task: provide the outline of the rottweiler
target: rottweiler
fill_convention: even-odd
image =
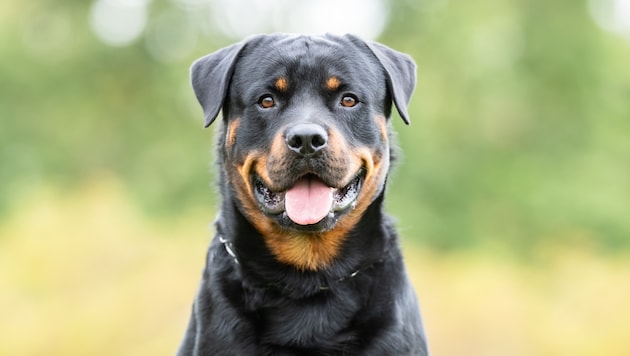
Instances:
[[[380,44],[353,36],[272,34],[255,36],[200,58],[191,67],[192,87],[203,109],[207,128],[222,110],[222,123],[216,140],[220,190],[222,201],[216,223],[216,234],[208,250],[206,264],[187,330],[177,355],[376,355],[381,356],[428,355],[427,345],[416,296],[407,276],[393,223],[383,212],[385,185],[393,158],[390,118],[394,105],[403,121],[409,123],[407,106],[415,86],[417,67],[410,57]]]

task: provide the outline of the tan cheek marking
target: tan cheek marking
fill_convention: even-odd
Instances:
[[[337,77],[333,76],[332,76],[328,78],[326,82],[326,88],[331,91],[334,91],[338,89],[341,84],[341,82]]]
[[[235,179],[232,179],[232,183],[235,188],[237,188],[237,191],[243,191],[248,199],[252,199],[251,192],[253,192],[249,176],[253,166],[259,159],[261,155],[256,152],[255,153],[251,153],[247,156],[242,164],[236,164],[236,169],[240,178],[240,181],[236,181]],[[238,196],[242,201],[247,199],[244,197]]]
[[[275,231],[274,227],[275,223],[268,218],[264,213],[262,213],[253,194],[253,189],[250,176],[253,171],[263,179],[268,182],[269,178],[266,172],[267,154],[263,152],[256,151],[249,154],[242,163],[235,163],[232,170],[234,172],[231,176],[231,182],[237,194],[237,198],[241,203],[245,214],[257,230],[265,237],[269,234]]]
[[[284,138],[282,134],[277,134],[274,138],[270,149],[269,156],[274,159],[280,159],[287,153],[286,148],[287,147]]]
[[[336,130],[332,128],[329,131],[328,149],[333,152],[331,160],[335,160],[331,164],[336,167],[341,167],[346,171],[346,176],[341,180],[345,182],[349,181],[352,177],[359,169],[361,164],[359,160],[353,160],[353,155],[349,148],[345,139],[339,139],[344,136]]]
[[[253,225],[261,234],[265,235],[273,230],[273,222],[269,220],[267,216],[260,211],[258,204],[253,196],[253,192],[250,180],[250,175],[252,168],[257,167],[264,166],[266,159],[266,155],[259,152],[253,152],[247,156],[243,163],[234,165],[235,169],[232,170],[231,183],[236,191],[237,197],[245,211],[244,212]],[[264,172],[256,172],[264,179]]]
[[[275,86],[277,89],[278,90],[282,92],[286,92],[288,88],[288,83],[286,78],[284,77],[279,77],[275,82]]]
[[[341,235],[345,237],[350,230],[356,225],[366,210],[376,197],[380,191],[385,180],[389,166],[389,159],[388,155],[381,156],[377,153],[372,153],[367,148],[358,150],[356,157],[363,161],[366,168],[366,174],[360,194],[357,200],[357,207],[340,219],[337,226],[331,233]]]
[[[332,152],[334,152],[334,159],[340,160],[342,162],[335,162],[335,166],[345,168],[346,176],[341,180],[345,182],[349,182],[362,166],[366,166],[368,171],[372,169],[372,159],[367,158],[365,157],[370,157],[370,151],[366,148],[351,150],[348,146],[346,140],[337,138],[339,137],[343,137],[337,130],[331,129],[329,133],[329,147]]]
[[[278,134],[274,137],[269,150],[265,157],[264,165],[257,165],[256,170],[270,188],[279,188],[274,185],[275,182],[270,177],[276,177],[287,174],[286,169],[287,152],[288,150],[284,138],[282,134]]]
[[[329,137],[328,142],[328,149],[333,153],[333,157],[338,157],[340,158],[345,156],[344,153],[346,153],[348,150],[345,140],[338,138],[343,136],[337,132],[339,131],[334,129],[330,129],[328,133]]]
[[[240,123],[240,118],[236,118],[238,119],[235,119],[229,124],[226,136],[226,146],[228,147],[232,147],[236,141],[236,133],[239,127]]]
[[[263,155],[259,157],[254,166],[254,170],[253,171],[262,179],[265,184],[270,184],[267,182],[270,182],[270,178],[267,172],[267,159],[268,159],[266,155]]]
[[[389,140],[389,131],[387,125],[387,121],[385,117],[376,115],[378,116],[375,116],[375,120],[378,127],[381,135],[381,138],[386,144]]]

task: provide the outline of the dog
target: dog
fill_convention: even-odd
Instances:
[[[383,212],[385,185],[393,158],[390,118],[394,106],[405,123],[409,123],[408,106],[416,81],[416,65],[410,57],[376,42],[366,41],[352,35],[331,35],[317,36],[274,34],[254,36],[199,59],[191,66],[192,87],[203,109],[206,128],[222,113],[222,125],[218,132],[217,150],[221,206],[216,222],[216,234],[208,250],[206,264],[187,330],[177,355],[428,355],[427,343],[416,296],[407,276],[393,223]]]

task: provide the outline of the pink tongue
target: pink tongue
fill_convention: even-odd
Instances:
[[[285,195],[285,209],[288,216],[295,223],[301,225],[307,225],[314,224],[325,218],[330,210],[333,203],[333,194],[332,189],[316,178],[305,177],[296,182],[294,186],[287,191]]]

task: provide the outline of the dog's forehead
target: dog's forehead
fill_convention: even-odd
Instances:
[[[325,81],[329,80],[333,75],[349,81],[354,79],[369,80],[376,77],[380,74],[378,68],[374,68],[374,58],[368,50],[342,38],[299,35],[301,36],[269,36],[264,38],[256,43],[248,44],[242,53],[236,65],[235,76],[240,77],[247,77],[249,81],[264,82],[275,81],[279,78],[298,79],[302,82]]]
[[[356,49],[345,47],[340,38],[329,39],[324,37],[308,36],[304,35],[296,36],[265,36],[264,38],[254,43],[248,43],[243,51],[242,60],[250,60],[258,63],[262,65],[266,64],[271,65],[281,62],[287,62],[296,61],[303,64],[312,64],[315,58],[322,59],[335,57]]]

